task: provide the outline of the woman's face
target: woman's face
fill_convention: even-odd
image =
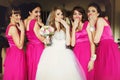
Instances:
[[[88,14],[87,12],[88,18],[93,17],[98,17],[99,15],[99,14],[96,8],[92,6],[88,8]]]
[[[33,11],[28,13],[30,13],[30,17],[31,16],[35,19],[36,19],[40,18],[41,12],[39,11],[41,11],[40,7],[35,7],[37,8],[33,9]]]
[[[82,15],[79,11],[75,10],[74,11],[73,16],[73,20],[80,20],[81,22],[82,18]]]
[[[21,17],[21,15],[19,14],[12,14],[10,18],[16,23],[18,23],[20,21]]]
[[[59,9],[58,8],[55,12],[55,17],[57,20],[62,19],[63,19],[63,12]]]

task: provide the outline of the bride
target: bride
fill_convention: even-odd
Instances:
[[[61,8],[57,7],[58,8],[55,8],[51,11],[49,19],[49,25],[53,27],[55,30],[55,32],[53,36],[52,37],[52,45],[45,48],[43,52],[39,61],[36,75],[36,80],[86,80],[86,76],[85,78],[84,73],[81,67],[81,66],[76,59],[72,51],[71,50],[66,48],[66,45],[70,45],[70,32],[69,34],[70,30],[69,27],[63,19],[64,19],[63,12]]]

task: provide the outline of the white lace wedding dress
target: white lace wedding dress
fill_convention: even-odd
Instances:
[[[84,73],[80,65],[76,59],[73,52],[69,49],[66,48],[65,41],[65,35],[64,31],[60,30],[59,32],[55,32],[54,36],[52,38],[52,45],[45,48],[43,52],[39,61],[36,75],[36,80],[86,80],[85,75],[84,77]]]

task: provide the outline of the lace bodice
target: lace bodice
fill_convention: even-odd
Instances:
[[[54,46],[59,47],[57,46],[61,47],[65,47],[66,42],[65,41],[65,32],[62,30],[58,31],[60,32],[56,31],[52,38],[52,46]]]

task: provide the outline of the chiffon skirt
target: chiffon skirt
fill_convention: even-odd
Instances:
[[[50,46],[50,47],[45,48],[39,61],[39,62],[36,75],[36,80],[86,80],[86,78],[84,74],[83,70],[81,66],[78,62],[73,53],[70,49],[59,47],[54,47]]]
[[[120,52],[118,48],[118,45],[112,40],[102,40],[99,44],[96,51],[97,57],[95,64],[95,80],[120,80]]]

